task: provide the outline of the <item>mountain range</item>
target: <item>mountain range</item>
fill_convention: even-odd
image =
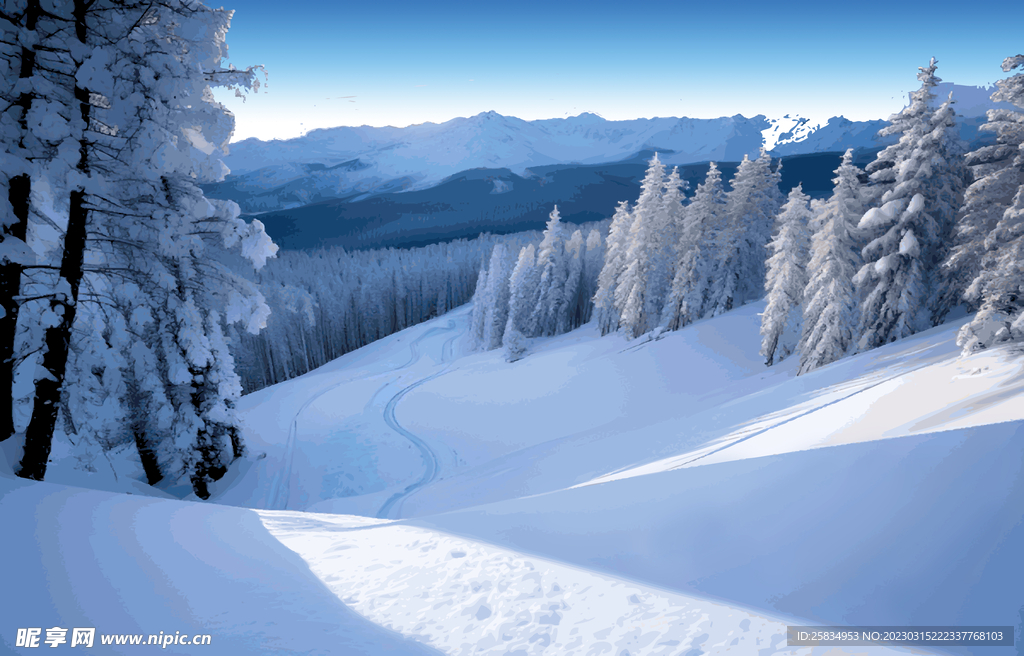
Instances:
[[[542,221],[552,205],[581,204],[579,216],[563,215],[568,221],[587,221],[609,215],[616,202],[634,198],[644,161],[654,152],[668,165],[705,164],[690,171],[696,176],[711,161],[732,163],[765,148],[775,157],[835,154],[853,147],[864,161],[893,140],[877,137],[886,120],[852,121],[840,116],[817,122],[793,113],[779,118],[734,116],[711,119],[658,118],[610,121],[589,112],[568,118],[528,121],[489,112],[436,124],[427,123],[403,127],[341,127],[314,130],[296,139],[264,141],[249,138],[232,144],[224,161],[232,172],[223,181],[203,186],[209,197],[236,200],[246,215],[259,215],[272,237],[287,249],[333,244],[356,248],[428,242],[489,231],[506,232],[513,223],[521,229]],[[961,136],[974,146],[992,137],[979,131],[988,109],[1008,106],[988,99],[994,89],[941,83],[935,90],[936,104],[953,94],[961,120]],[[815,176],[828,178],[836,156],[803,160],[804,170],[815,160],[828,167]],[[493,196],[511,194],[498,202]]]

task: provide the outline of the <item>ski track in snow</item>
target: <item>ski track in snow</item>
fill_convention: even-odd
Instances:
[[[442,370],[408,385],[399,391],[390,399],[385,408],[384,419],[389,427],[410,441],[419,450],[425,465],[424,471],[420,478],[388,499],[377,513],[378,518],[386,519],[396,507],[400,510],[402,502],[416,491],[432,482],[436,478],[439,468],[437,455],[422,439],[406,429],[400,424],[395,416],[395,410],[398,403],[405,395],[417,387],[450,371],[450,364]],[[441,350],[441,361],[446,362],[450,359],[453,342],[461,335],[457,334],[445,341]],[[424,338],[432,331],[449,331],[455,329],[455,323],[452,319],[444,329],[436,328],[426,332],[417,341]],[[410,366],[414,360],[405,366]],[[414,357],[418,359],[418,354]]]
[[[715,454],[761,435],[775,429],[822,410],[843,402],[857,395],[904,376],[933,365],[930,361],[916,367],[900,372],[893,376],[888,377],[860,388],[846,395],[802,412],[794,414],[770,426],[758,430],[748,435],[735,440],[729,443],[688,460],[671,468],[677,469],[687,466],[697,461]]]
[[[647,464],[607,474],[571,487],[580,488],[630,478],[641,475],[685,468],[701,460],[717,454],[786,425],[846,401],[860,394],[918,371],[934,365],[934,362],[926,362],[920,365],[900,371],[894,375],[888,376],[859,387],[850,393],[822,404],[788,416],[772,424],[755,430],[751,433],[697,455],[692,452]],[[644,346],[661,338],[657,337],[636,346]],[[749,429],[737,431],[741,435]]]
[[[350,382],[346,376],[344,379],[317,392],[304,402],[296,412],[290,424],[289,433],[285,451],[284,468],[276,473],[272,481],[266,505],[266,509],[287,510],[291,492],[292,473],[299,418],[306,409],[323,396]],[[389,403],[385,412],[385,419],[392,428],[412,441],[420,450],[428,464],[429,478],[418,481],[415,488],[411,487],[395,496],[398,497],[428,483],[436,473],[436,458],[429,448],[417,438],[400,427],[394,419],[394,405],[401,396],[417,386],[440,375],[443,371],[430,377],[420,380],[399,392]],[[410,343],[410,360],[391,371],[396,372],[411,368],[420,358],[419,343],[437,333],[450,331],[455,328],[455,321],[450,319],[445,327],[436,327],[428,329]],[[455,335],[442,346],[442,361],[445,361],[445,350],[459,335]],[[380,388],[378,392],[396,381],[389,381]]]

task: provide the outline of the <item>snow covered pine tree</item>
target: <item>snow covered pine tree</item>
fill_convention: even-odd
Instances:
[[[997,132],[999,139],[994,149],[971,153],[975,160],[988,162],[987,172],[970,189],[963,219],[968,225],[963,230],[974,234],[972,241],[984,240],[979,271],[967,292],[967,299],[973,303],[980,301],[980,308],[973,321],[962,329],[957,342],[967,354],[1004,341],[1024,339],[1024,112],[990,109],[986,128]],[[998,82],[992,100],[1009,102],[1024,110],[1024,71]],[[1024,54],[1005,59],[1001,67],[1007,72],[1024,67]],[[985,233],[992,221],[992,217],[996,217],[995,225]]]
[[[615,300],[617,284],[624,268],[625,256],[628,248],[630,232],[635,215],[630,209],[628,201],[620,201],[612,219],[606,246],[603,265],[598,276],[597,290],[594,297],[594,313],[602,336],[615,331],[619,328],[621,318]]]
[[[860,349],[870,349],[906,337],[931,325],[935,278],[962,194],[966,176],[960,143],[954,132],[955,124],[951,99],[934,112],[927,107],[933,97],[931,90],[939,80],[935,75],[936,63],[933,57],[929,66],[920,68],[921,89],[913,93],[910,107],[890,119],[891,125],[879,134],[901,133],[900,143],[881,151],[872,179],[888,189],[881,196],[882,207],[869,210],[858,225],[862,230],[881,235],[871,240],[862,251],[866,262],[856,277],[856,282],[865,298],[861,305]]]
[[[660,259],[661,245],[669,222],[663,197],[665,183],[664,166],[655,154],[651,160],[641,187],[641,192],[633,212],[633,219],[615,290],[615,306],[620,318],[621,326],[631,338],[635,338],[657,327],[664,301],[656,283],[667,276],[658,266],[667,266],[667,262]]]
[[[538,294],[539,275],[535,260],[535,247],[530,244],[521,249],[517,262],[509,281],[509,307],[508,318],[503,338],[506,359],[511,362],[521,359],[526,351],[526,336],[534,334],[532,318]]]
[[[39,479],[44,476],[61,398],[77,385],[90,385],[89,379],[67,380],[69,348],[77,318],[91,311],[81,305],[78,290],[85,274],[95,276],[93,287],[110,290],[127,280],[134,295],[130,325],[138,342],[126,345],[125,368],[136,368],[135,383],[120,389],[149,390],[123,402],[133,406],[140,398],[169,401],[181,430],[156,430],[138,443],[148,478],[187,473],[198,496],[207,495],[207,483],[243,448],[231,408],[240,391],[220,325],[222,307],[228,320],[258,331],[268,311],[255,289],[221,263],[220,249],[236,248],[258,268],[276,250],[257,221],[246,225],[234,204],[206,201],[196,184],[227,173],[219,160],[233,128],[233,118],[209,93],[210,86],[257,87],[254,68],[241,71],[220,68],[230,13],[183,0],[157,4],[78,0],[57,3],[46,15],[67,37],[68,48],[47,53],[69,71],[52,84],[75,112],[45,171],[56,194],[67,194],[69,207],[58,277],[51,287],[45,351],[18,475]],[[180,353],[191,361],[189,382],[172,363]],[[175,321],[189,332],[168,341],[166,329]],[[85,272],[83,265],[89,243],[99,244],[88,256],[99,265]],[[152,424],[133,428],[149,431],[167,418],[158,408]],[[209,345],[209,349],[182,352],[182,343]],[[223,453],[212,454],[209,441],[224,441]],[[61,116],[60,106],[52,107],[53,121]],[[163,330],[144,330],[154,320]],[[196,416],[196,421],[181,421],[182,413]],[[139,363],[155,367],[156,371],[138,370]],[[173,446],[161,442],[163,437],[177,440]],[[180,395],[181,384],[193,391]]]
[[[777,219],[778,231],[770,245],[771,257],[767,260],[765,288],[767,295],[767,305],[762,317],[762,345],[760,354],[766,358],[766,365],[770,366],[791,354],[799,341],[804,292],[807,282],[807,265],[809,246],[808,225],[812,218],[808,196],[802,192],[802,185],[797,185],[791,192]]]
[[[683,232],[677,247],[678,260],[669,298],[663,311],[661,324],[665,329],[676,330],[704,317],[713,285],[714,268],[719,257],[718,245],[726,208],[726,197],[717,165],[712,161],[705,182],[697,187],[696,194],[686,209]]]
[[[732,190],[727,194],[726,221],[720,233],[717,247],[719,259],[716,265],[714,285],[709,302],[708,313],[714,317],[763,295],[766,251],[775,217],[781,204],[778,184],[780,173],[771,169],[771,158],[762,147],[760,156],[755,160],[744,157],[732,181]]]
[[[857,328],[857,300],[853,279],[861,265],[860,244],[855,228],[864,212],[865,194],[859,179],[860,170],[853,164],[853,149],[848,149],[845,154],[833,180],[835,185],[833,193],[817,221],[821,227],[813,234],[808,268],[809,280],[805,289],[804,325],[799,346],[801,374],[842,358],[852,345]]]
[[[39,95],[33,90],[31,81],[38,72],[36,67],[37,49],[49,47],[37,28],[42,11],[38,0],[28,0],[23,7],[5,6],[0,15],[0,101],[4,102],[5,109],[0,120],[0,142],[4,148],[0,155],[0,191],[7,191],[0,195],[0,442],[14,434],[12,389],[15,357],[15,337],[20,306],[17,300],[21,290],[21,278],[24,266],[34,260],[25,242],[28,229],[33,172],[32,161],[41,157],[44,145],[30,128],[28,120],[33,101],[39,102]]]

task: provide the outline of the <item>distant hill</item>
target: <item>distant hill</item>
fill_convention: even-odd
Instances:
[[[611,164],[542,166],[529,168],[521,176],[506,169],[478,169],[462,172],[427,190],[380,194],[362,200],[334,199],[258,216],[275,242],[284,249],[305,249],[323,246],[341,246],[349,249],[416,246],[488,232],[496,234],[543,228],[553,206],[557,203],[564,222],[581,223],[610,217],[619,201],[635,202],[652,152],[646,150],[629,159]],[[781,188],[786,193],[800,182],[808,195],[819,198],[831,195],[833,171],[838,167],[842,153],[836,152],[784,157]],[[706,177],[709,162],[679,166],[682,177],[689,183],[689,197]],[[726,185],[735,173],[739,162],[719,162]],[[862,167],[873,158],[875,151],[858,152],[857,161]]]
[[[376,195],[430,189],[460,172],[475,169],[504,169],[527,178],[527,171],[550,165],[588,165],[621,162],[643,151],[663,152],[666,163],[680,165],[711,161],[739,161],[745,155],[756,155],[762,146],[777,156],[878,149],[893,140],[880,140],[877,135],[885,120],[851,121],[841,116],[819,121],[791,113],[775,119],[760,114],[751,118],[740,116],[700,119],[673,117],[611,121],[587,112],[570,118],[529,121],[487,112],[471,117],[454,119],[440,124],[426,123],[403,128],[343,127],[314,130],[297,139],[264,141],[249,139],[233,143],[223,161],[233,171],[224,181],[203,186],[209,197],[236,200],[246,215],[285,209],[335,199],[362,200]],[[953,93],[962,121],[962,137],[969,141],[975,139],[987,109],[1006,105],[990,102],[991,89],[941,83],[935,90],[936,104]]]
[[[818,198],[831,192],[831,178],[841,153],[853,147],[861,167],[894,138],[877,137],[886,120],[852,121],[838,116],[821,123],[793,114],[778,118],[732,116],[715,119],[661,118],[609,121],[588,112],[571,118],[529,121],[488,112],[476,116],[398,128],[348,127],[315,130],[298,139],[264,142],[252,138],[233,144],[225,162],[234,172],[221,182],[202,186],[208,197],[238,201],[245,215],[258,215],[280,246],[294,250],[332,244],[352,248],[418,245],[490,231],[498,233],[542,227],[552,206],[558,204],[564,218],[573,223],[609,217],[620,200],[636,200],[648,159],[655,150],[666,164],[679,165],[692,190],[703,179],[710,161],[718,162],[727,180],[744,155],[756,156],[762,146],[783,160],[783,191],[802,181],[807,193]],[[992,134],[978,132],[988,109],[1006,105],[990,101],[991,89],[942,83],[935,89],[935,104],[952,94],[958,102],[962,138],[973,147],[992,140]]]

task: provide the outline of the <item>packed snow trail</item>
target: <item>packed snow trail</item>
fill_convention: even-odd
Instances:
[[[410,343],[410,359],[405,363],[394,370],[399,371],[410,367],[420,359],[419,344],[427,338],[440,333],[448,332],[455,329],[456,325],[454,319],[449,319],[445,327],[433,327],[427,330],[422,334]],[[447,340],[442,346],[441,357],[442,361],[445,361],[445,349],[449,344],[451,340]]]
[[[274,509],[287,509],[291,491],[291,483],[295,446],[299,416],[314,402],[324,395],[338,388],[348,381],[343,381],[324,389],[310,397],[295,414],[290,425],[285,455],[285,466],[283,470],[276,473],[271,485],[267,507]]]

